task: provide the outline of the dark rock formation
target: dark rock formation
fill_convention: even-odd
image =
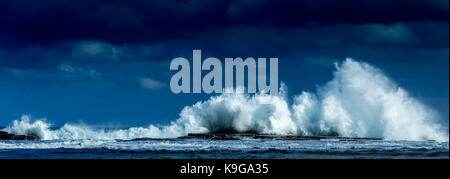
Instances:
[[[2,131],[0,131],[0,140],[37,140],[38,138],[37,136],[31,135],[20,135],[12,134]]]
[[[264,134],[248,133],[190,133],[186,136],[181,137],[179,138],[186,139],[194,139],[192,138],[200,139],[205,139],[228,140],[237,140],[245,138],[262,139],[288,140],[327,140],[325,139],[332,140],[348,141],[365,140],[383,140],[379,138],[368,138],[350,137],[328,136],[305,136],[283,135]]]

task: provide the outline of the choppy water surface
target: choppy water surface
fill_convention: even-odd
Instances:
[[[204,158],[215,158],[219,159],[226,158],[236,159],[301,158],[309,159],[338,158],[348,159],[356,158],[449,158],[449,147],[448,142],[423,141],[419,142],[411,141],[335,141],[331,140],[325,141],[301,141],[285,140],[261,139],[228,140],[190,139],[155,139],[153,140],[134,141],[128,140],[52,140],[30,141],[18,141],[0,140],[0,158],[117,158],[172,158],[181,159]]]

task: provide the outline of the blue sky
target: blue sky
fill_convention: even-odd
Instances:
[[[317,86],[332,79],[333,63],[349,57],[373,64],[419,100],[437,110],[444,117],[442,122],[448,124],[449,112],[449,45],[448,0],[416,1],[302,1],[247,0],[243,1],[158,0],[152,1],[135,0],[129,1],[57,1],[7,0],[0,2],[0,126],[5,126],[23,114],[30,114],[36,117],[45,117],[55,125],[81,122],[93,125],[138,126],[153,124],[165,124],[176,119],[183,107],[210,98],[208,94],[172,94],[168,85],[174,72],[169,70],[170,61],[177,56],[192,59],[192,49],[201,49],[203,57],[256,57],[279,57],[279,80],[285,82],[291,95],[306,91],[314,91]]]

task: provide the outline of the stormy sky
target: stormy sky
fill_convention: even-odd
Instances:
[[[47,117],[50,122],[59,125],[69,122],[80,122],[97,125],[136,126],[159,123],[163,124],[176,119],[182,108],[209,97],[205,94],[172,94],[168,85],[173,72],[169,70],[169,62],[176,57],[192,58],[192,49],[201,49],[203,57],[279,57],[279,80],[285,82],[289,89],[289,94],[299,94],[302,90],[311,91],[332,78],[333,63],[349,57],[370,63],[377,67],[420,101],[437,110],[442,115],[443,123],[449,123],[449,0],[364,0],[308,0],[302,1],[272,0],[131,0],[127,1],[119,0],[2,0],[0,4],[0,126],[5,126],[23,114],[30,114],[36,117]]]

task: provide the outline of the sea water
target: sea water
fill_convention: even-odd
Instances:
[[[423,141],[400,141],[372,140],[350,141],[326,140],[315,141],[301,140],[297,141],[293,140],[257,139],[229,140],[193,139],[149,139],[136,141],[132,140],[47,140],[25,141],[0,140],[0,158],[35,158],[53,159],[68,158],[93,158],[120,159],[124,158],[145,159],[199,159],[203,158],[212,159],[366,159],[389,158],[415,158],[422,159],[449,158],[449,142]]]

